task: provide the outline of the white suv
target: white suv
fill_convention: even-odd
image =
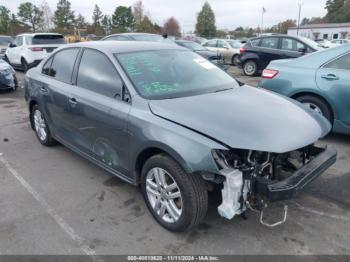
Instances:
[[[26,72],[30,68],[40,63],[40,61],[47,57],[49,53],[50,53],[61,45],[66,43],[65,42],[63,35],[54,33],[35,33],[31,34],[23,34],[16,36],[15,40],[11,43],[7,49],[5,54],[5,58],[13,67],[21,69]]]

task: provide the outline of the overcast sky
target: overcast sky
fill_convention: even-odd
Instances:
[[[248,27],[258,27],[261,23],[261,12],[263,6],[266,10],[264,17],[264,27],[271,26],[279,22],[290,18],[296,20],[298,16],[298,0],[208,0],[215,13],[217,27],[221,29],[234,29],[239,26]],[[162,25],[168,17],[173,16],[179,20],[181,28],[186,31],[193,30],[196,22],[196,15],[200,10],[205,0],[143,0],[145,8],[150,13],[152,20]],[[123,5],[130,6],[137,0],[97,0],[93,1],[87,0],[69,0],[72,4],[72,8],[76,13],[80,13],[84,15],[88,21],[91,21],[92,12],[95,3],[98,4],[104,13],[111,14],[117,5]],[[325,16],[325,11],[324,7],[327,0],[302,0],[303,4],[301,17],[306,17]],[[1,0],[0,3],[6,6],[16,13],[18,5],[27,0]],[[53,12],[54,11],[58,0],[47,0]],[[43,0],[30,0],[33,4],[40,5]]]

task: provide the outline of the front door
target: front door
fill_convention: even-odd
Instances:
[[[300,42],[295,39],[289,38],[282,38],[281,46],[282,58],[297,58],[301,56],[307,52],[307,48],[304,44]]]
[[[127,128],[127,120],[130,109],[130,103],[123,101],[122,97],[123,89],[123,83],[110,59],[104,54],[96,50],[87,48],[83,51],[76,79],[76,84],[71,92],[71,98],[75,103],[72,107],[72,120],[74,127],[74,131],[77,135],[78,139],[78,146],[80,150],[97,160],[107,167],[123,174],[128,174],[128,168],[129,160],[128,156],[129,150],[129,140]]]
[[[337,119],[347,125],[350,125],[350,60],[350,53],[348,53],[328,63],[319,69],[316,74],[316,79],[318,87],[329,96],[335,106]]]

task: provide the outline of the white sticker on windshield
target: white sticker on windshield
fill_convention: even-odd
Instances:
[[[204,68],[210,70],[210,69],[214,69],[215,67],[216,66],[207,60],[205,59],[193,59],[194,63],[195,62]]]

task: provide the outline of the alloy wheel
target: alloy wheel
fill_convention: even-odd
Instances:
[[[304,106],[305,105],[314,111],[322,115],[323,115],[323,113],[321,109],[319,108],[321,107],[319,107],[313,103],[308,102],[304,102]]]
[[[146,179],[146,190],[148,199],[151,206],[157,215],[164,221],[168,223],[174,223],[178,221],[181,216],[183,208],[182,197],[181,192],[179,187],[170,173],[165,170],[161,168],[155,167],[150,170],[147,174]]]
[[[247,75],[251,75],[255,74],[256,70],[256,66],[255,62],[247,62],[244,66],[244,70]]]
[[[38,136],[41,141],[45,141],[47,137],[46,124],[42,114],[39,110],[35,110],[33,116],[34,120],[34,124],[35,130]]]

